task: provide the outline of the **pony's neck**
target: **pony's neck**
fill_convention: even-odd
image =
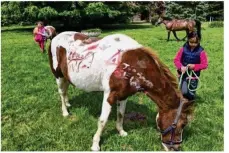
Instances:
[[[164,20],[161,22],[165,25],[166,25],[171,21],[167,20]]]
[[[170,83],[164,84],[163,83],[160,85],[165,87],[153,87],[153,89],[148,91],[147,90],[147,95],[156,103],[159,109],[167,110],[173,108],[175,108],[174,109],[179,107],[181,97],[181,93],[177,92],[177,91]]]

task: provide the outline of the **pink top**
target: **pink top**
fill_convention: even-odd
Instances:
[[[45,39],[45,37],[40,34],[36,33],[35,36],[35,40],[40,41],[44,41]],[[38,32],[40,33],[44,33],[44,29],[45,31],[44,27],[40,27],[42,28],[38,28]]]
[[[200,55],[200,64],[193,64],[195,65],[194,67],[194,71],[199,71],[207,68],[208,66],[208,62],[207,55],[205,51],[202,51]],[[177,69],[181,69],[182,65],[183,66],[181,62],[181,60],[183,52],[183,48],[184,47],[180,48],[176,55],[174,59],[174,63]]]

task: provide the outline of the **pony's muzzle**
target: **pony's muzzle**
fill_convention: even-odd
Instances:
[[[162,143],[163,147],[164,147],[165,151],[180,151],[180,149],[181,149],[179,144],[170,145],[168,144]]]

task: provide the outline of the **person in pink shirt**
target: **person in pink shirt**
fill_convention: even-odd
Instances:
[[[42,53],[44,53],[45,47],[46,36],[45,35],[45,29],[43,25],[43,22],[39,21],[38,23],[37,21],[37,26],[35,27],[33,31],[34,37],[34,39],[38,44]]]
[[[208,60],[206,52],[202,46],[200,46],[200,40],[196,32],[190,32],[188,36],[188,41],[184,44],[182,48],[179,49],[174,59],[174,63],[177,69],[178,74],[178,78],[180,81],[180,77],[182,73],[183,75],[180,86],[183,96],[191,101],[195,99],[196,92],[195,91],[198,85],[198,80],[197,78],[193,73],[191,78],[189,78],[187,73],[188,71],[190,75],[190,71],[193,70],[198,77],[200,77],[200,72],[208,67]],[[188,87],[188,83],[189,79],[191,79],[189,89]]]

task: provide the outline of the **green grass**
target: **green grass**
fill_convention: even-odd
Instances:
[[[41,54],[37,45],[33,40],[31,31],[16,30],[12,30],[2,32],[1,49],[1,59],[2,63],[1,74],[1,97],[2,101],[1,108],[1,151],[89,151],[92,143],[92,138],[97,129],[97,120],[101,111],[102,93],[96,92],[87,93],[71,86],[69,90],[70,103],[73,105],[70,109],[72,115],[66,118],[62,117],[60,99],[54,77],[51,73],[48,63],[48,59],[47,54]],[[202,32],[203,36],[202,45],[207,52],[209,59],[209,68],[201,73],[201,79],[202,84],[198,92],[197,100],[195,105],[194,118],[184,130],[182,149],[184,151],[222,151],[224,148],[224,95],[223,90],[224,86],[223,51],[223,28],[209,28],[206,26]],[[149,100],[146,96],[139,94],[129,98],[128,100],[126,113],[134,112],[138,112],[148,117],[144,122],[134,121],[126,121],[123,128],[128,132],[128,136],[123,138],[118,135],[115,127],[116,115],[115,104],[112,112],[105,130],[101,138],[101,150],[106,151],[162,151],[160,135],[156,128],[155,120],[156,114],[156,105]],[[141,29],[136,29],[114,30],[111,31],[103,30],[102,37],[114,33],[121,33],[129,35],[145,46],[153,48],[159,55],[162,61],[166,63],[171,69],[174,74],[177,73],[173,64],[173,59],[178,49],[182,46],[184,42],[177,42],[171,34],[172,41],[166,42],[167,35],[164,26],[154,28],[142,25]],[[183,37],[185,33],[179,32],[177,37]]]

